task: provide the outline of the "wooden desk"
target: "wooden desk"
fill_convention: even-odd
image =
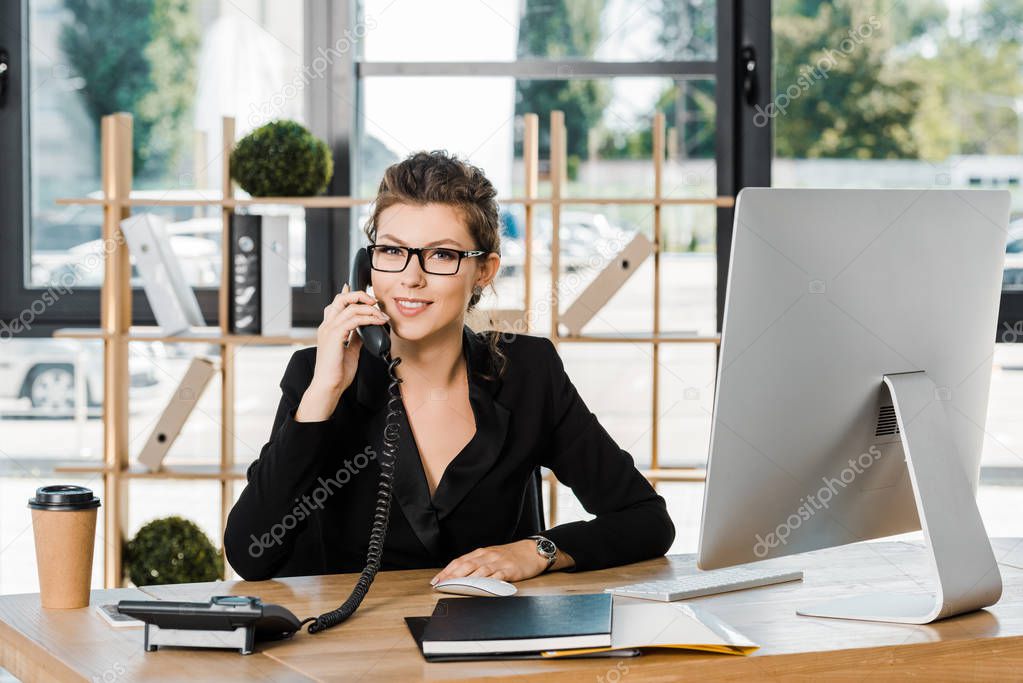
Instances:
[[[348,623],[314,636],[304,632],[247,657],[226,651],[165,650],[144,654],[140,629],[114,630],[90,610],[43,611],[36,595],[0,596],[0,664],[25,681],[71,680],[106,681],[193,680],[465,680],[495,677],[530,678],[534,680],[667,681],[688,678],[846,677],[858,679],[923,676],[945,679],[1014,679],[1023,668],[1023,569],[1008,563],[1023,557],[1023,539],[996,539],[994,543],[1005,586],[1001,602],[988,609],[923,627],[803,617],[795,615],[795,607],[852,591],[914,590],[925,577],[926,557],[920,545],[902,542],[860,544],[771,561],[775,566],[806,570],[805,581],[703,598],[695,600],[762,646],[749,657],[673,652],[648,653],[638,658],[577,660],[425,663],[402,621],[405,615],[429,615],[439,595],[428,589],[429,570],[380,573],[361,609]],[[253,594],[288,607],[301,618],[332,609],[346,597],[357,575],[337,575],[252,583],[234,581],[145,588],[145,592],[159,599],[204,600],[214,594]],[[578,574],[556,573],[519,584],[520,594],[598,592],[606,586],[694,572],[694,556],[677,555],[610,570]],[[93,604],[139,595],[133,588],[93,592]]]

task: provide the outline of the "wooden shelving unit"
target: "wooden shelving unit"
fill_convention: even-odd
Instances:
[[[239,207],[286,204],[308,208],[347,208],[370,204],[372,199],[339,196],[236,198],[228,164],[235,139],[234,118],[222,119],[221,192],[195,191],[193,196],[166,198],[131,197],[133,116],[124,112],[103,116],[101,128],[102,197],[61,198],[57,204],[102,206],[103,214],[102,237],[108,248],[101,291],[101,327],[56,330],[54,337],[102,340],[104,365],[103,430],[103,464],[58,468],[58,472],[102,475],[104,482],[104,586],[111,588],[122,585],[121,541],[128,525],[127,484],[136,479],[219,481],[221,534],[233,501],[233,482],[244,481],[246,465],[234,462],[236,352],[246,345],[312,345],[317,341],[315,328],[296,328],[287,336],[235,335],[228,330],[230,251],[223,247],[218,305],[219,326],[197,328],[186,334],[163,335],[158,327],[132,326],[131,291],[129,254],[119,226],[135,207],[186,206],[216,206],[221,208],[222,236],[227,238],[232,213]],[[537,114],[526,114],[523,150],[525,177],[524,196],[498,199],[502,205],[523,204],[525,216],[525,244],[531,247],[536,205],[550,206],[552,223],[550,309],[552,313],[550,336],[553,342],[622,343],[649,343],[653,345],[653,419],[651,468],[643,473],[652,481],[703,481],[703,469],[659,468],[657,451],[659,347],[664,343],[718,344],[719,336],[697,336],[660,332],[660,281],[661,209],[665,206],[704,205],[717,207],[734,205],[734,197],[664,197],[661,190],[665,151],[665,116],[654,114],[654,193],[652,197],[565,197],[563,193],[567,173],[566,132],[563,112],[551,112],[551,196],[539,197],[539,120]],[[578,205],[627,205],[652,205],[654,213],[654,322],[652,334],[624,334],[560,335],[558,330],[559,240],[561,206]],[[154,473],[132,464],[128,436],[129,342],[157,342],[218,344],[221,354],[221,453],[218,465],[170,465]],[[525,310],[513,331],[530,333],[527,312],[532,300],[532,248],[526,248],[524,260]],[[557,508],[556,479],[550,474],[550,520],[555,519]]]
[[[679,468],[661,467],[659,460],[659,373],[661,344],[675,343],[719,345],[720,335],[700,336],[661,332],[660,314],[662,230],[662,210],[663,206],[704,205],[719,207],[734,207],[734,197],[684,198],[665,197],[663,190],[663,175],[666,152],[665,119],[663,112],[654,112],[652,135],[652,158],[654,174],[653,196],[649,198],[577,198],[564,196],[564,187],[567,176],[567,131],[563,112],[552,110],[550,137],[551,194],[547,201],[552,205],[551,286],[550,296],[552,317],[549,336],[556,345],[563,342],[608,343],[648,343],[652,345],[651,438],[651,468],[641,471],[655,487],[661,481],[684,482],[700,482],[705,480],[705,470],[700,468]],[[559,328],[559,301],[560,207],[576,204],[595,204],[606,205],[641,204],[651,206],[653,211],[654,280],[653,287],[653,329],[651,334],[603,334],[561,335]],[[546,478],[550,483],[549,516],[554,519],[557,513],[556,478],[549,472]]]

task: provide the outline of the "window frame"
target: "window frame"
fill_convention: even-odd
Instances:
[[[0,3],[0,45],[8,51],[11,65],[6,103],[0,110],[0,147],[8,161],[0,180],[0,205],[7,209],[0,214],[0,329],[4,338],[50,337],[55,329],[66,327],[97,327],[100,323],[100,288],[82,287],[60,296],[58,288],[25,286],[30,269],[30,193],[31,167],[27,152],[31,135],[30,100],[26,97],[29,47],[28,0]],[[312,209],[306,211],[306,284],[292,287],[293,321],[294,326],[315,326],[322,322],[322,310],[339,288],[337,269],[342,259],[332,258],[337,248],[340,221],[347,220],[347,210]],[[304,94],[313,133],[327,139],[334,155],[335,173],[327,193],[348,194],[349,176],[346,151],[334,129],[325,125],[335,113],[321,111],[329,99],[324,78],[312,81]],[[307,64],[313,55],[310,38],[314,27],[329,30],[328,25],[317,22],[330,13],[330,2],[306,2],[304,59]],[[192,287],[207,325],[218,325],[218,287]],[[132,291],[132,319],[134,325],[155,325],[156,321],[142,287],[137,286]],[[12,336],[10,331],[18,319],[31,322],[30,327]],[[44,299],[47,304],[42,314],[35,312]]]

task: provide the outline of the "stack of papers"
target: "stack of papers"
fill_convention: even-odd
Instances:
[[[759,646],[708,611],[685,603],[632,603],[616,599],[613,609],[613,623],[611,645],[606,648],[588,648],[564,649],[542,652],[543,657],[561,657],[632,648],[670,648],[738,655],[746,655],[756,650]]]

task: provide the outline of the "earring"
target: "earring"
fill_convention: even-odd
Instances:
[[[478,285],[475,285],[472,291],[474,297],[479,297],[482,295],[482,287]]]

